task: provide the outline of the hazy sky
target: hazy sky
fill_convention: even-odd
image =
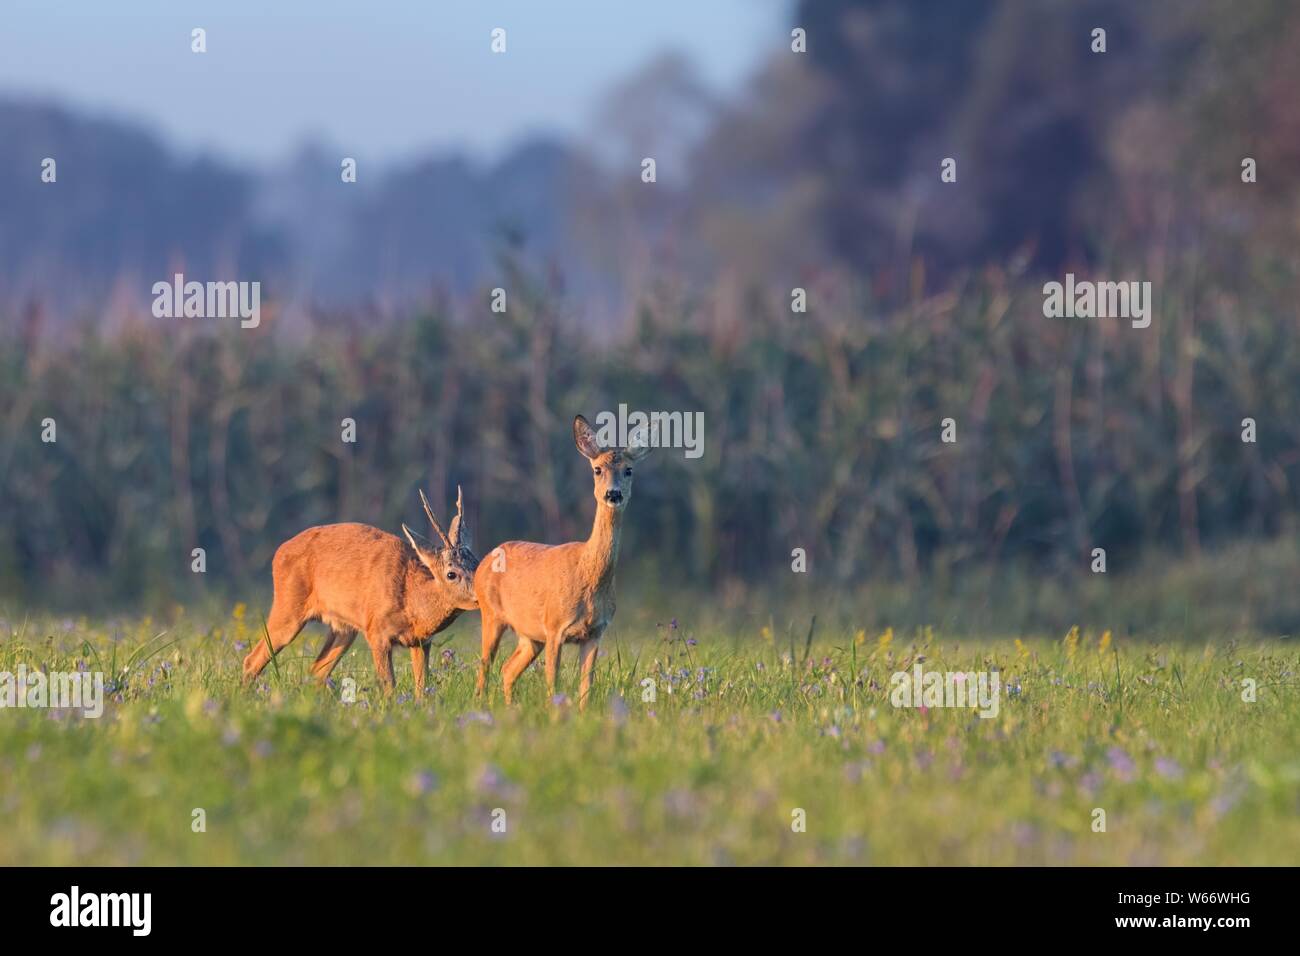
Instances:
[[[494,155],[527,133],[543,130],[590,134],[600,94],[661,51],[672,48],[687,53],[710,85],[721,91],[735,89],[765,53],[788,41],[788,4],[782,0],[171,0],[0,0],[0,94],[35,95],[79,108],[143,121],[183,148],[208,148],[239,159],[261,161],[283,156],[307,134],[318,135],[358,156],[392,161],[428,148],[462,147],[480,155]],[[490,52],[490,33],[495,26],[507,29],[508,53]],[[193,27],[207,29],[207,54],[189,51]]]

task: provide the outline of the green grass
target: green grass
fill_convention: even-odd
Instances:
[[[0,864],[1293,864],[1300,853],[1300,655],[1291,641],[1158,645],[1115,641],[1103,650],[1097,635],[979,641],[918,634],[790,633],[656,629],[630,621],[604,642],[594,698],[587,713],[548,704],[539,665],[524,675],[513,711],[496,694],[484,704],[473,700],[477,617],[470,614],[447,633],[446,655],[435,655],[427,697],[414,701],[407,653],[397,651],[398,692],[387,700],[376,692],[370,658],[360,640],[333,675],[358,682],[357,703],[311,685],[304,674],[322,636],[312,630],[286,649],[251,692],[238,687],[240,660],[261,629],[257,613],[212,622],[181,615],[169,623],[12,620],[0,634],[0,669],[103,670],[112,686],[102,718],[28,709],[0,710]],[[1004,689],[997,718],[980,719],[967,710],[894,708],[889,701],[890,674],[910,668],[919,655],[927,670],[999,670]],[[573,696],[577,654],[567,648],[560,689]],[[1258,700],[1242,701],[1242,678],[1258,681]],[[1094,807],[1106,811],[1106,832],[1092,831]],[[194,809],[206,812],[206,833],[191,829]],[[657,700],[643,702],[645,678],[656,680]],[[796,807],[806,813],[806,832],[791,830]],[[496,809],[505,810],[505,833],[491,829]]]

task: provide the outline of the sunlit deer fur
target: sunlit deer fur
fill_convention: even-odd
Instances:
[[[574,421],[574,442],[592,466],[596,513],[590,537],[585,541],[554,545],[512,541],[499,546],[480,565],[473,580],[482,618],[482,654],[476,690],[482,695],[489,669],[506,628],[515,631],[519,645],[502,669],[505,703],[510,704],[514,682],[544,648],[548,694],[553,698],[563,643],[578,643],[581,672],[578,706],[585,709],[600,639],[615,613],[614,573],[618,556],[623,515],[630,500],[634,464],[648,452],[643,440],[633,439],[629,448],[600,449],[592,426],[580,415]]]
[[[274,599],[264,634],[242,662],[245,685],[256,678],[275,654],[291,642],[309,620],[321,620],[331,631],[310,671],[322,683],[362,631],[371,649],[377,676],[385,691],[393,690],[392,649],[395,644],[410,647],[417,698],[423,695],[430,638],[450,625],[463,611],[477,608],[472,578],[478,563],[471,550],[471,536],[463,515],[463,500],[458,487],[456,515],[447,534],[440,528],[422,491],[420,497],[429,520],[444,547],[432,549],[419,544],[408,526],[402,525],[410,548],[400,538],[370,526],[351,522],[309,528],[281,545],[273,558]]]

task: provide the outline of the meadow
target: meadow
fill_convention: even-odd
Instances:
[[[1300,855],[1300,257],[1300,130],[1291,93],[1300,81],[1300,8],[1294,4],[969,2],[944,5],[887,0],[796,0],[785,23],[812,41],[796,51],[781,28],[753,74],[727,95],[675,54],[610,87],[592,135],[537,128],[494,162],[450,141],[344,185],[326,144],[266,167],[173,151],[166,138],[83,106],[0,101],[6,209],[0,232],[0,704],[15,673],[102,674],[104,713],[0,706],[0,864],[240,864],[1294,864]],[[568,649],[555,702],[535,665],[504,707],[498,662],[487,699],[474,698],[479,615],[440,633],[427,692],[416,698],[406,652],[396,653],[397,691],[384,697],[360,641],[321,688],[306,676],[324,633],[314,626],[245,689],[239,664],[261,635],[276,548],[307,527],[354,520],[392,531],[420,519],[419,489],[443,511],[462,485],[476,542],[582,540],[591,529],[592,477],[571,423],[625,406],[703,423],[692,449],[659,448],[640,471],[619,558],[619,605],[586,712],[574,706],[576,651]],[[182,268],[195,280],[257,282],[257,322],[154,315],[146,292]],[[999,675],[997,715],[891,701],[891,676],[915,668]],[[1141,282],[1142,320],[1053,316],[1052,284]],[[664,176],[648,182],[639,163],[658,152]],[[1114,45],[1104,56],[1089,41],[1101,21]],[[598,37],[599,25],[572,24],[565,36]],[[59,156],[65,180],[34,175]]]
[[[539,666],[524,674],[513,710],[494,695],[474,700],[478,615],[469,614],[442,635],[424,700],[414,699],[407,655],[396,654],[397,692],[384,699],[362,642],[339,664],[330,687],[313,686],[305,671],[324,634],[308,629],[248,691],[239,687],[240,660],[261,629],[260,610],[239,605],[220,613],[177,610],[168,620],[10,617],[0,637],[0,670],[102,671],[107,683],[103,716],[92,720],[73,710],[0,709],[0,864],[868,864],[1293,864],[1300,853],[1300,651],[1287,639],[1146,643],[1072,628],[1063,634],[1002,639],[832,626],[662,622],[632,612],[605,638],[591,707],[579,714],[571,696],[548,702]],[[966,709],[893,707],[889,676],[918,662],[927,670],[998,671],[1002,688],[998,715],[987,720]],[[559,689],[574,693],[576,654],[568,650]],[[1255,681],[1254,702],[1242,698],[1246,678]],[[1097,808],[1105,811],[1105,832],[1094,830]]]

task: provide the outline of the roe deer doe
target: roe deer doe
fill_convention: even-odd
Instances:
[[[457,511],[448,534],[442,531],[422,490],[419,494],[429,521],[444,545],[440,550],[422,547],[406,524],[401,525],[413,552],[398,537],[365,524],[349,523],[312,527],[279,546],[272,561],[274,600],[267,622],[266,638],[259,640],[243,661],[244,684],[256,679],[275,653],[293,641],[307,621],[321,620],[331,631],[310,671],[322,684],[361,631],[370,645],[378,678],[386,692],[393,690],[392,649],[396,643],[410,648],[417,698],[423,695],[430,637],[449,626],[463,611],[477,608],[472,581],[478,562],[471,550],[471,536],[463,515],[463,499],[458,486]]]
[[[618,555],[623,513],[630,499],[634,464],[649,451],[642,440],[634,439],[630,448],[601,449],[591,425],[579,414],[573,424],[576,447],[591,463],[597,507],[592,533],[586,541],[554,545],[512,541],[501,545],[478,569],[473,580],[482,620],[482,653],[476,693],[483,694],[487,674],[506,628],[515,631],[519,645],[502,669],[505,702],[510,704],[513,684],[544,647],[548,694],[553,697],[563,643],[572,642],[579,645],[580,669],[579,709],[585,709],[599,640],[615,613],[614,573]]]

